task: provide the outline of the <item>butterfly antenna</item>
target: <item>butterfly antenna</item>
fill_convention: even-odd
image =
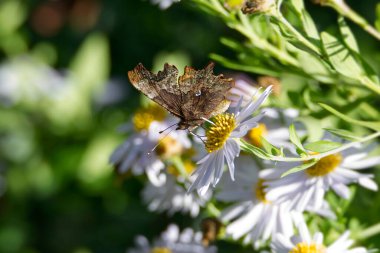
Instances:
[[[159,131],[159,134],[161,134],[172,127],[176,125],[178,125],[178,123],[176,123],[172,125],[161,131]]]
[[[150,150],[151,151],[146,154],[150,155],[151,155],[151,153],[155,151],[155,150],[162,142],[174,129],[172,129],[167,133],[160,139],[159,140],[157,144]],[[159,132],[161,135],[161,132],[165,131],[171,127],[175,125],[173,125],[168,128],[164,130]]]

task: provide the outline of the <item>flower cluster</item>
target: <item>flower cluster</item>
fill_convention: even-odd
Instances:
[[[111,161],[119,173],[138,175],[146,174],[149,180],[142,192],[142,199],[150,211],[172,214],[178,213],[198,217],[205,209],[225,225],[224,234],[215,237],[240,241],[258,250],[270,247],[272,252],[290,252],[294,253],[319,252],[368,252],[363,248],[349,249],[352,243],[348,238],[349,233],[345,232],[337,241],[328,247],[323,244],[322,234],[318,232],[313,238],[309,234],[304,215],[332,221],[338,217],[325,195],[331,190],[341,199],[348,199],[350,195],[349,185],[358,184],[370,190],[377,191],[377,187],[372,174],[365,174],[358,171],[380,164],[380,156],[369,156],[373,146],[364,147],[357,145],[326,153],[314,153],[305,149],[301,141],[294,136],[302,135],[306,138],[308,134],[307,128],[298,123],[296,134],[287,129],[299,117],[299,111],[291,109],[266,108],[260,112],[259,107],[263,105],[272,91],[272,85],[263,90],[254,87],[242,80],[238,81],[228,95],[232,102],[228,111],[205,120],[205,124],[191,135],[185,131],[170,131],[165,135],[160,135],[161,131],[174,126],[176,121],[154,103],[136,111],[130,123],[122,128],[128,132],[129,138],[111,155]],[[179,234],[179,228],[173,225],[151,247],[145,237],[137,237],[137,248],[128,252],[215,252],[215,248],[202,243],[191,236]],[[306,167],[286,175],[296,167]],[[324,142],[339,144],[330,140],[326,136]],[[313,156],[317,156],[311,165],[307,166]],[[298,228],[300,235],[295,235]],[[259,156],[252,156],[250,152]]]
[[[191,228],[187,228],[180,232],[179,226],[172,224],[168,226],[167,230],[163,232],[159,238],[155,240],[151,245],[148,241],[144,236],[140,236],[136,237],[135,241],[136,247],[128,250],[127,253],[216,253],[216,247],[205,247],[202,243],[202,233],[198,232],[194,232]]]

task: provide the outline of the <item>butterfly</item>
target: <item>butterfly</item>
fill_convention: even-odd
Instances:
[[[210,62],[204,69],[196,70],[186,65],[183,76],[178,77],[178,69],[173,65],[165,64],[163,70],[155,74],[148,70],[140,63],[132,70],[128,72],[129,79],[133,86],[149,98],[163,107],[172,114],[180,119],[177,125],[177,130],[187,130],[191,131],[203,123],[207,119],[226,111],[229,106],[230,102],[226,97],[227,92],[234,84],[233,78],[226,78],[222,75],[215,76],[213,73],[214,63]]]

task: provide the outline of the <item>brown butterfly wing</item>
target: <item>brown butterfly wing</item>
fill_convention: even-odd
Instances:
[[[211,63],[202,70],[195,70],[190,67],[186,67],[184,75],[181,76],[178,81],[181,92],[182,112],[185,119],[191,124],[191,122],[199,122],[200,119],[204,118],[208,118],[226,111],[230,103],[230,101],[226,99],[226,92],[232,87],[234,83],[233,79],[229,78],[224,78],[222,74],[217,76],[213,75],[213,70],[214,64]]]
[[[140,63],[133,70],[128,72],[129,79],[133,85],[145,95],[159,104],[175,116],[179,117],[181,121],[178,125],[178,129],[194,128],[204,122],[203,118],[209,118],[217,114],[224,112],[228,108],[230,101],[226,99],[226,93],[233,85],[233,79],[227,79],[220,75],[217,76],[213,75],[213,70],[214,64],[211,63],[203,69],[197,70],[186,66],[184,75],[178,78],[178,71],[176,67],[165,63],[164,70],[154,74],[149,71]]]
[[[181,92],[177,81],[178,79],[178,71],[176,67],[172,65],[165,64],[163,71],[159,71],[156,75],[146,69],[140,62],[133,70],[128,72],[128,76],[130,81],[136,89],[140,90],[143,94],[157,103],[174,115],[180,118],[184,118],[181,111],[181,102],[179,99],[181,96]]]

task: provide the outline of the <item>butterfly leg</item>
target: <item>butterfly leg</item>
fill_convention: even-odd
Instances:
[[[204,145],[206,145],[205,141],[201,138],[203,137],[199,135],[189,130],[188,129],[188,133],[200,139]]]

